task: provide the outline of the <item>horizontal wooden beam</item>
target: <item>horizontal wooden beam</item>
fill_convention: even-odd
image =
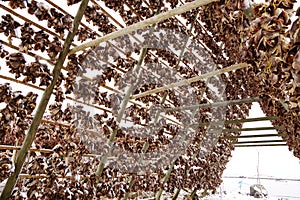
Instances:
[[[267,143],[272,143],[281,142],[285,142],[287,141],[281,139],[279,140],[266,140],[252,141],[240,141],[233,144],[252,144]]]
[[[144,20],[126,27],[114,32],[110,33],[99,38],[85,43],[70,50],[69,54],[73,54],[79,51],[86,49],[86,48],[96,46],[100,44],[109,40],[114,39],[133,32],[134,31],[144,28],[175,16],[196,8],[210,3],[220,1],[218,0],[195,0],[197,1],[190,2],[183,5],[174,9],[164,12]]]
[[[29,151],[36,152],[45,153],[49,154],[54,153],[54,150],[52,149],[36,148],[30,148]],[[0,145],[0,150],[20,150],[21,148],[21,146],[17,146],[5,145]],[[83,154],[83,157],[96,157],[100,155],[92,154]],[[115,159],[115,157],[110,157],[109,160],[111,160]]]
[[[276,116],[268,116],[266,117],[260,117],[254,118],[250,118],[235,120],[228,120],[223,123],[227,124],[234,124],[248,122],[266,121],[271,120],[275,120],[279,118]]]
[[[161,111],[167,112],[168,111],[188,110],[202,108],[217,107],[233,105],[245,103],[250,103],[259,101],[259,97],[256,97],[254,98],[240,99],[228,101],[219,102],[203,104],[200,104],[189,106],[176,107],[172,108],[161,109]]]
[[[50,178],[50,175],[46,174],[34,174],[36,175],[30,174],[19,174],[19,177],[25,179],[39,179],[48,178],[46,179]],[[69,179],[74,178],[74,175],[56,175],[57,178],[64,179]],[[81,178],[81,177],[83,178],[90,177],[90,175],[76,175],[76,177]],[[126,173],[125,175],[118,176],[118,178],[125,178],[127,177]]]
[[[215,125],[232,124],[236,124],[248,122],[266,121],[271,120],[275,120],[279,118],[276,116],[270,116],[268,117],[264,117],[250,118],[244,119],[230,120],[220,121],[216,121],[201,123],[195,123],[190,126],[202,126]]]
[[[221,138],[224,139],[231,139],[246,138],[253,138],[268,137],[280,137],[285,135],[287,134],[255,134],[253,135],[248,135],[232,136],[226,136]]]
[[[278,146],[287,146],[287,144],[286,144],[280,143],[282,144],[261,144],[247,145],[236,145],[234,146],[238,148],[243,147],[263,147]]]
[[[5,145],[0,145],[0,150],[20,150],[21,148],[21,146],[17,146]],[[55,152],[51,149],[44,149],[34,148],[30,148],[29,152],[30,151],[45,153],[53,153]]]
[[[142,93],[138,94],[132,96],[131,99],[135,99],[143,97],[161,92],[178,87],[188,85],[192,83],[215,76],[228,72],[247,67],[249,65],[246,63],[241,63],[237,64],[227,67],[214,71],[194,77],[187,79],[182,80],[168,85],[156,88],[155,89],[146,91]]]
[[[27,22],[48,33],[51,35],[55,36],[61,39],[63,39],[58,34],[44,27],[37,23],[36,23],[28,18],[20,14],[19,14],[13,10],[9,8],[8,8],[5,6],[0,4],[0,8],[12,14],[13,15],[14,15],[23,20],[26,22]]]
[[[229,132],[234,132],[249,131],[254,131],[269,130],[274,130],[283,129],[283,127],[281,126],[277,126],[273,127],[274,126],[270,127],[259,127],[249,128],[233,129],[224,129],[221,131],[226,133]]]

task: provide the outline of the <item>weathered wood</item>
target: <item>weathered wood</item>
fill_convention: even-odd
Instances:
[[[234,146],[238,148],[241,147],[262,147],[277,146],[287,146],[287,144],[256,144],[254,145],[236,145]]]
[[[121,103],[120,109],[117,116],[117,122],[120,123],[125,111],[127,105],[130,100],[130,97],[133,91],[134,87],[134,85],[130,85],[126,92],[125,91],[125,96]],[[138,74],[140,70],[142,63],[146,55],[147,51],[147,47],[145,46],[144,45],[140,54],[138,62],[133,71],[133,72]],[[101,160],[99,165],[97,168],[96,174],[99,178],[102,174],[108,157],[107,155],[104,155]],[[117,129],[114,129],[112,134],[110,135],[108,143],[110,144],[108,145],[112,145],[115,138],[117,134]]]
[[[221,138],[224,139],[231,139],[246,138],[254,138],[269,137],[280,137],[286,135],[284,134],[256,134],[254,135],[248,135],[232,136],[226,136]]]
[[[174,161],[169,167],[169,168],[163,180],[163,185],[167,182],[174,167],[175,163]],[[156,200],[160,199],[161,195],[162,195],[163,189],[161,188],[159,188],[159,190],[156,194],[155,200],[156,198]]]
[[[26,22],[30,23],[31,24],[48,33],[56,37],[60,38],[60,36],[56,33],[44,27],[37,23],[36,23],[28,18],[23,16],[20,14],[19,14],[11,9],[5,6],[0,4],[0,8],[12,14],[13,15],[14,15],[23,20]]]
[[[268,140],[254,141],[244,141],[234,142],[234,144],[253,144],[268,143],[272,143],[281,142],[285,142],[287,141],[280,139],[282,140]]]
[[[58,79],[64,62],[68,54],[71,44],[76,33],[85,10],[87,6],[89,0],[83,0],[74,19],[73,23],[73,27],[67,36],[63,48],[62,52],[61,52],[53,70],[53,78],[49,86],[45,90],[43,94],[42,98],[39,104],[35,115],[33,119],[22,146],[19,152],[18,152],[15,164],[15,169],[11,176],[8,179],[2,192],[0,199],[5,200],[9,198],[14,187],[23,165],[29,150],[35,137],[38,127],[42,120],[43,115],[46,109],[51,95]]]
[[[233,100],[221,102],[210,103],[204,104],[199,104],[190,106],[186,106],[170,108],[163,109],[161,110],[167,112],[170,111],[187,110],[202,108],[218,107],[225,106],[240,104],[246,103],[250,103],[259,101],[259,99],[257,96],[256,98],[252,98],[242,99]]]
[[[254,131],[269,130],[276,130],[284,128],[281,126],[276,126],[274,127],[259,127],[249,128],[233,129],[225,129],[221,131],[224,132],[234,132],[239,131],[237,132],[246,131]]]
[[[118,31],[116,31],[89,42],[87,42],[83,44],[72,49],[69,53],[69,54],[73,54],[79,51],[86,49],[86,48],[99,45],[99,44],[115,38],[120,37],[124,35],[157,23],[172,17],[183,13],[201,6],[206,5],[213,2],[217,2],[220,0],[198,0],[188,3],[176,8],[160,14],[149,18],[142,21],[129,26]]]
[[[195,123],[191,125],[193,126],[204,126],[213,125],[232,124],[236,124],[248,122],[266,121],[271,120],[275,120],[279,118],[275,116],[268,116],[270,117],[265,117],[251,118],[243,119],[231,120],[219,121],[215,121],[203,123]]]
[[[135,99],[143,97],[161,92],[178,87],[191,84],[191,83],[195,82],[212,77],[218,75],[228,72],[243,68],[247,67],[249,65],[246,63],[239,63],[241,64],[237,64],[224,68],[214,71],[204,74],[194,77],[188,79],[184,79],[184,80],[161,87],[146,91],[142,93],[132,96],[131,99]]]
[[[40,148],[31,148],[27,151],[35,152],[46,153],[50,153],[48,154],[54,153],[54,150],[50,149]],[[20,150],[21,148],[21,146],[16,146],[4,145],[0,145],[0,150],[12,150],[10,151],[16,150]],[[81,156],[86,157],[99,157],[99,155],[95,154],[84,154]],[[117,158],[115,157],[108,157],[108,160],[114,160]]]
[[[178,188],[172,198],[172,200],[176,200],[178,197],[181,190],[179,189]]]
[[[176,199],[178,196],[182,188],[178,188],[174,197],[172,197]],[[159,194],[159,199],[160,197],[162,193],[162,192],[160,189],[157,193],[157,197]],[[192,117],[194,117],[196,113],[196,111],[195,109],[192,113]],[[225,90],[226,87],[225,86],[222,92],[221,96],[224,94]],[[197,154],[196,152],[193,156],[193,160],[196,158]],[[202,98],[204,94],[204,91],[202,91]],[[215,69],[215,67],[213,67],[212,71],[216,70]],[[206,85],[209,80],[208,78],[206,81]],[[202,144],[199,144],[199,149],[201,145]],[[169,180],[167,179],[168,180],[163,180],[165,181]],[[189,170],[188,168],[187,172]],[[186,127],[189,128],[191,127]],[[173,164],[175,163],[174,161]]]

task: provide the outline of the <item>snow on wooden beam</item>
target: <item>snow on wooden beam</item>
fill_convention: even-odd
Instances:
[[[282,143],[280,144],[261,144],[247,145],[236,145],[234,146],[239,148],[240,147],[266,147],[273,146],[271,147],[276,146],[287,146],[287,144]]]
[[[192,84],[190,83],[196,82],[200,80],[212,77],[218,75],[228,72],[243,68],[247,67],[249,65],[246,63],[239,63],[225,68],[204,74],[200,75],[201,76],[193,77],[188,79],[184,79],[184,80],[161,87],[153,89],[154,90],[149,90],[140,94],[135,95],[131,97],[131,99],[135,99],[154,94],[168,90],[174,88],[182,86]]]
[[[217,2],[220,0],[197,0],[192,2],[183,5],[179,7],[157,15],[144,20],[140,22],[134,24],[127,27],[111,33],[94,40],[85,43],[74,48],[70,50],[69,54],[73,54],[79,51],[86,49],[86,48],[99,45],[99,44],[107,41],[124,35],[157,23],[172,17],[183,13],[201,6],[206,5],[213,2]]]
[[[200,104],[189,106],[176,107],[172,108],[161,109],[161,111],[167,112],[170,111],[190,110],[195,109],[202,108],[219,107],[233,105],[246,103],[250,103],[259,101],[259,97],[254,97],[256,98],[251,98],[241,99],[226,101],[203,104]]]
[[[266,144],[270,143],[287,142],[284,140],[262,140],[258,141],[243,141],[233,143],[235,144],[260,144],[258,143],[262,144],[260,143]]]

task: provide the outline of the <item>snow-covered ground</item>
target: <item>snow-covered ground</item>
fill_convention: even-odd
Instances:
[[[255,200],[253,199],[259,200],[259,199],[249,196],[250,189],[250,185],[256,184],[256,180],[250,179],[229,178],[225,178],[223,183],[219,189],[218,194],[210,196],[202,199],[207,200],[231,200],[235,199],[240,200]],[[264,199],[273,200],[300,200],[300,182],[294,181],[286,181],[266,180],[261,180],[261,184],[268,190],[269,196]]]
[[[239,200],[255,200],[253,199],[259,200],[255,198],[247,195],[246,194],[230,193],[232,194],[228,194],[224,195],[226,194],[221,195],[217,194],[218,195],[213,195],[209,197],[201,198],[204,200],[236,200],[234,199]],[[278,200],[277,198],[276,200]]]
[[[300,197],[282,196],[278,197],[274,196],[271,196],[267,198],[259,198],[261,199],[255,198],[246,194],[231,193],[231,194],[222,195],[216,194],[218,195],[214,195],[207,197],[201,199],[204,200],[299,200],[300,198]]]
[[[232,153],[232,157],[227,165],[223,175],[223,183],[219,189],[218,192],[223,194],[214,195],[204,200],[216,200],[222,199],[226,200],[237,199],[244,200],[251,199],[255,199],[246,194],[250,192],[250,186],[257,183],[257,179],[227,178],[231,176],[240,177],[238,176],[252,177],[256,177],[257,173],[258,157],[259,159],[259,173],[260,177],[272,178],[295,179],[300,180],[300,164],[299,159],[293,156],[292,152],[289,151],[287,146],[280,147],[262,147],[236,148]],[[282,181],[261,179],[261,184],[266,188],[269,193],[269,199],[274,200],[282,199],[283,200],[300,200],[300,181]],[[261,110],[258,103],[253,103],[252,107],[250,111],[249,118],[265,116]],[[273,125],[268,121],[259,122],[244,123],[242,128],[257,127],[269,127]],[[276,130],[267,130],[269,131],[242,132],[241,135],[262,134],[276,134]],[[259,140],[274,139],[274,138],[255,138],[252,140]],[[226,190],[227,195],[223,195]],[[238,194],[240,191],[243,195]]]

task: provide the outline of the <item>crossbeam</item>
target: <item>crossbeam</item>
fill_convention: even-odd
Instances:
[[[172,83],[166,86],[156,88],[152,90],[149,90],[139,94],[135,95],[132,96],[131,99],[135,99],[143,97],[161,92],[178,87],[191,84],[191,83],[195,82],[215,76],[228,72],[247,67],[249,65],[246,63],[240,63],[238,64],[237,64],[227,67],[214,71],[194,77],[187,79],[182,80],[178,82]]]
[[[232,136],[226,136],[221,138],[224,139],[231,139],[246,138],[254,138],[269,137],[280,137],[286,135],[284,134],[256,134],[254,135],[248,135]]]
[[[238,148],[243,147],[263,147],[278,146],[287,146],[287,144],[282,143],[280,144],[261,144],[247,145],[236,145],[234,146]]]
[[[149,18],[137,23],[131,25],[127,27],[111,33],[94,40],[85,43],[76,47],[75,47],[69,51],[69,54],[73,54],[77,52],[85,49],[89,47],[97,46],[98,45],[109,40],[114,39],[133,32],[134,31],[138,30],[157,23],[183,13],[201,6],[206,5],[213,2],[217,2],[220,0],[195,0],[197,1],[190,2],[176,8]]]
[[[225,106],[240,104],[246,103],[250,103],[259,101],[259,97],[254,97],[256,98],[252,98],[240,99],[227,101],[219,102],[210,103],[204,104],[200,104],[188,106],[184,106],[171,108],[161,109],[161,111],[165,111],[166,112],[171,111],[188,110],[202,108],[218,107]]]
[[[248,122],[266,121],[271,120],[275,120],[279,118],[275,116],[270,116],[268,117],[263,117],[253,118],[241,119],[233,120],[229,120],[221,121],[223,120],[217,121],[208,122],[202,123],[195,123],[190,126],[206,126],[213,125],[232,124],[236,124]]]
[[[225,129],[221,131],[224,132],[234,132],[249,131],[254,131],[269,130],[274,130],[283,129],[283,127],[281,126],[276,126],[274,127],[258,127],[250,128],[230,129]],[[259,138],[259,135],[258,136]]]
[[[281,139],[279,140],[268,140],[254,141],[241,141],[234,143],[237,144],[253,144],[266,143],[270,143],[281,142],[285,142],[287,141]]]

